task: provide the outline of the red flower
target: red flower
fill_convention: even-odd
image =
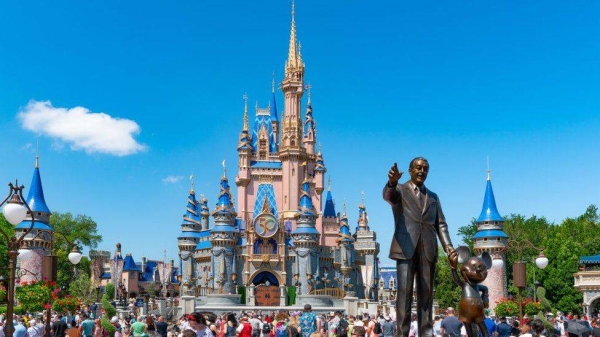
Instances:
[[[44,306],[45,309],[50,309],[51,307],[52,306],[48,303],[44,304]]]

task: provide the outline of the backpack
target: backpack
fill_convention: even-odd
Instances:
[[[373,333],[377,334],[381,334],[382,332],[381,324],[379,322],[375,321],[373,322],[375,322],[373,330]]]
[[[288,336],[287,329],[286,325],[282,322],[278,322],[275,331],[275,337],[286,337]]]
[[[270,323],[266,322],[263,325],[262,329],[262,333],[265,334],[270,334],[271,331],[271,327],[272,328]]]
[[[293,326],[289,325],[288,326],[286,330],[287,330],[287,336],[290,337],[300,337],[300,334],[297,328]]]
[[[339,323],[337,329],[337,336],[347,336],[348,334],[348,326],[349,328],[348,322],[344,319],[342,318]]]

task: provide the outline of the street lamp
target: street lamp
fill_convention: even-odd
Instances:
[[[22,192],[24,185],[18,186],[18,180],[15,184],[9,183],[9,192],[7,197],[0,203],[0,207],[4,206],[3,214],[6,219],[11,225],[16,226],[24,220],[28,212],[32,215],[30,227],[18,238],[14,235],[11,237],[0,228],[0,231],[6,240],[9,260],[9,275],[7,289],[7,302],[6,323],[12,323],[14,310],[15,284],[15,275],[17,260],[21,250],[21,246],[26,235],[30,233],[34,226],[34,222],[33,213],[28,204],[23,202],[24,198]],[[13,324],[5,324],[3,331],[6,337],[12,337],[15,329]]]
[[[519,310],[520,320],[522,321],[523,316],[522,299],[521,295],[522,291],[526,286],[526,267],[525,262],[521,261],[513,263],[513,278],[514,286],[519,289]],[[535,263],[538,268],[543,269],[547,267],[549,261],[547,257],[546,257],[541,250],[539,254],[535,261]],[[534,295],[534,302],[537,301],[536,296],[536,291],[535,268],[533,269]]]
[[[70,241],[65,234],[58,232],[53,232],[51,236],[50,255],[42,257],[42,277],[47,280],[57,282],[57,266],[58,256],[52,254],[54,249],[54,235],[58,234],[61,235],[68,244],[73,246],[72,251],[68,254],[68,258],[71,264],[75,265],[79,263],[82,257],[82,255],[77,246],[77,244]],[[50,322],[51,318],[51,308],[49,305],[46,310],[46,322],[44,335],[47,337],[51,337],[51,326]],[[41,233],[47,233],[44,231],[39,231],[30,239],[32,240],[36,239]],[[27,256],[21,259],[25,260],[32,255],[28,249],[29,254],[23,254]],[[25,250],[24,248],[19,251]]]

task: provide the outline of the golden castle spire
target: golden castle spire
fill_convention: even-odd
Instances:
[[[301,56],[298,49],[298,45],[296,37],[295,13],[295,5],[294,0],[292,0],[292,13],[291,11],[292,17],[291,26],[290,41],[289,45],[288,58],[286,68],[292,68],[292,69],[301,67],[302,63]]]
[[[246,93],[243,95],[244,103],[244,108],[243,127],[243,131],[247,131],[249,130],[248,117],[248,97]]]

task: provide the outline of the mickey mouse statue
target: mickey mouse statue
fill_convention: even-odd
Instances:
[[[488,337],[489,333],[484,322],[485,316],[484,310],[489,306],[488,288],[480,283],[486,279],[487,275],[487,270],[492,266],[492,260],[490,256],[487,252],[483,252],[481,256],[471,256],[469,248],[464,246],[460,246],[456,250],[458,257],[455,261],[450,261],[454,282],[462,288],[462,295],[458,307],[458,317],[465,325],[468,337],[478,337],[474,330],[474,324],[477,324],[483,336]],[[459,270],[460,276],[457,270],[458,263],[462,265]]]

